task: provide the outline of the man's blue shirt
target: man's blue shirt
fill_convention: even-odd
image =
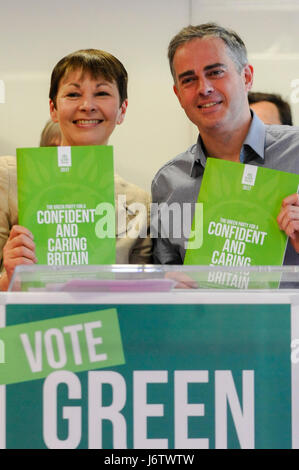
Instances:
[[[154,262],[160,264],[183,264],[185,255],[185,244],[188,240],[191,227],[194,205],[197,201],[206,162],[202,141],[199,134],[197,143],[188,148],[186,152],[180,154],[161,168],[155,177],[152,184],[152,195],[153,203],[167,203],[168,207],[179,205],[181,209],[180,216],[181,236],[170,232],[168,237],[160,236],[154,239]],[[299,174],[299,127],[275,125],[266,125],[253,113],[252,121],[241,150],[240,159],[242,163],[250,164],[292,173]],[[286,254],[284,264],[299,264],[299,257],[289,242]],[[191,218],[183,217],[183,203],[191,204]],[[161,210],[154,215],[152,222],[156,228],[161,226]],[[173,222],[170,217],[170,227]]]

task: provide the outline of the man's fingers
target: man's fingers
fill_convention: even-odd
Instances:
[[[289,223],[285,226],[284,230],[287,236],[294,239],[296,238],[296,232],[298,232],[299,230],[299,221],[297,220],[291,220],[293,221],[289,221]]]
[[[293,220],[299,220],[299,207],[295,206],[291,206],[289,205],[287,206],[282,208],[277,218],[277,221],[281,229],[284,230],[288,223]]]
[[[286,197],[282,202],[282,207],[284,207],[288,205],[292,205],[299,206],[299,194],[296,193]]]

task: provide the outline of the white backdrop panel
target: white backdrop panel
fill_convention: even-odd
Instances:
[[[155,173],[162,164],[187,147],[190,141],[190,125],[181,111],[172,90],[172,82],[167,61],[167,48],[170,38],[189,21],[189,0],[153,0],[149,1],[131,0],[50,0],[12,0],[1,4],[0,53],[0,78],[5,84],[5,103],[0,104],[0,155],[15,154],[16,147],[37,146],[41,130],[49,116],[48,107],[48,93],[50,73],[57,61],[65,55],[78,49],[91,47],[107,50],[115,55],[123,62],[129,73],[129,105],[126,120],[115,132],[110,141],[115,147],[116,170],[125,178],[148,189]]]

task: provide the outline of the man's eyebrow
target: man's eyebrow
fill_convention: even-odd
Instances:
[[[213,63],[215,64],[207,65],[208,66],[204,67],[204,71],[208,71],[215,68],[219,67],[223,67],[223,68],[227,69],[227,67],[225,64],[221,63]],[[188,70],[178,75],[178,80],[179,80],[185,77],[195,75],[195,71],[193,70]]]
[[[221,63],[214,63],[216,64],[212,64],[205,67],[204,70],[205,71],[211,70],[211,69],[219,67],[225,67],[223,68],[227,69],[227,66],[225,64]]]
[[[195,75],[195,71],[193,70],[188,70],[184,72],[182,72],[182,73],[178,75],[178,78],[179,80],[187,76]]]

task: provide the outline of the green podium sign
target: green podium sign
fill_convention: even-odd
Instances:
[[[291,350],[292,333],[291,308],[289,304],[144,304],[70,304],[10,304],[6,306],[6,328],[1,329],[0,339],[5,351],[5,361],[0,364],[1,383],[6,385],[6,431],[5,444],[7,448],[130,448],[155,449],[180,448],[291,448],[295,413],[292,409],[292,356],[296,363],[296,349]]]

